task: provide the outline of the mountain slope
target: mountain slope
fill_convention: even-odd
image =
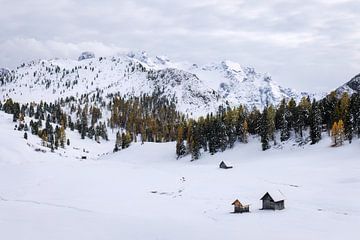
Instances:
[[[24,64],[11,72],[5,71],[0,75],[5,76],[7,80],[1,82],[0,94],[5,98],[11,97],[19,101],[39,101],[44,100],[53,101],[60,97],[73,96],[78,96],[101,89],[105,95],[119,92],[123,95],[134,96],[156,93],[176,101],[179,111],[197,116],[216,111],[220,105],[233,107],[243,103],[250,108],[256,107],[261,109],[268,104],[277,104],[284,98],[294,98],[298,100],[302,95],[297,93],[293,90],[279,86],[269,75],[258,73],[252,68],[243,67],[236,63],[228,61],[200,66],[195,64],[171,62],[168,58],[158,56],[153,58],[147,56],[146,52],[136,53],[119,54],[111,57],[82,57],[90,54],[83,54],[79,57],[80,61],[65,59],[39,60]]]
[[[350,94],[356,93],[360,93],[360,74],[359,74],[355,76],[349,81],[335,90],[337,94],[341,94],[340,95],[345,92],[346,92]]]

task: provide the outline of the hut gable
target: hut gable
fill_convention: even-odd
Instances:
[[[229,169],[233,167],[231,166],[227,166],[224,161],[222,161],[219,166],[220,168],[225,169]]]
[[[243,206],[241,202],[237,199],[231,204],[237,206],[241,206],[242,207]]]
[[[265,194],[260,200],[266,200],[275,201],[267,191]]]
[[[284,198],[280,191],[279,190],[279,195],[277,192],[273,194],[269,195],[271,194],[268,192],[264,193],[266,194],[259,200],[262,200],[262,209],[263,209],[281,210],[285,208],[284,203]]]
[[[234,205],[234,213],[238,213],[249,212],[249,205],[244,205],[237,199],[231,204]]]

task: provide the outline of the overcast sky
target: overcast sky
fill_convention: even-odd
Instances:
[[[28,60],[40,58],[52,58],[56,57],[77,58],[81,51],[89,50],[95,52],[96,56],[113,54],[126,50],[145,50],[151,55],[166,55],[175,60],[186,60],[199,63],[204,63],[227,59],[236,61],[245,66],[255,67],[259,72],[267,72],[278,82],[284,86],[311,91],[330,90],[342,84],[360,72],[360,0],[210,0],[179,0],[175,1],[163,0],[120,0],[105,0],[101,1],[83,0],[58,0],[54,1],[44,0],[0,0],[0,66],[13,68]]]

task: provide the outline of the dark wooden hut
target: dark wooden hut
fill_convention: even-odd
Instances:
[[[223,162],[225,161],[222,161],[219,166],[220,168],[224,169],[228,169],[232,168],[232,166],[228,166]]]
[[[231,204],[234,205],[234,213],[238,213],[249,212],[249,205],[244,205],[237,199]]]
[[[285,208],[284,201],[283,197],[282,196],[278,196],[275,198],[272,196],[267,192],[266,193],[260,200],[262,200],[262,210],[268,209],[273,210],[281,210]]]

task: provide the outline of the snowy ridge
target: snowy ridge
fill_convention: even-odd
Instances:
[[[243,104],[250,108],[255,107],[260,109],[269,104],[277,105],[284,98],[293,98],[297,100],[308,94],[300,94],[291,89],[281,87],[267,74],[258,73],[252,68],[243,67],[239,64],[231,61],[223,61],[219,63],[208,64],[203,66],[180,62],[173,62],[164,56],[149,57],[146,52],[130,52],[108,57],[93,58],[94,54],[83,54],[79,57],[80,61],[65,59],[39,60],[24,64],[11,72],[12,80],[2,84],[0,92],[2,99],[10,97],[18,101],[37,101],[46,100],[53,101],[60,97],[73,96],[78,96],[85,93],[89,93],[99,89],[103,90],[103,94],[115,93],[119,92],[123,95],[138,96],[145,93],[150,94],[157,92],[166,97],[175,100],[178,110],[191,115],[197,116],[216,111],[220,105],[233,107]]]
[[[338,95],[342,95],[345,92],[349,93],[350,95],[354,93],[359,93],[360,91],[360,74],[359,74],[355,76],[349,81],[335,90]]]
[[[78,61],[81,61],[87,59],[95,58],[95,54],[92,52],[84,52],[79,56]]]

